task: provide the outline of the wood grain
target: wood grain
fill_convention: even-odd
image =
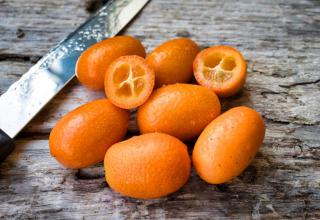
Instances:
[[[123,197],[112,191],[105,183],[102,165],[75,171],[62,168],[49,154],[47,139],[52,126],[63,115],[72,109],[88,101],[104,97],[104,93],[91,91],[79,85],[75,78],[24,130],[17,139],[17,147],[13,154],[0,166],[0,218],[26,219],[30,218],[71,219],[85,218],[90,219],[124,219],[128,218],[141,219],[183,218],[188,219],[280,219],[288,218],[303,219],[320,219],[320,213],[320,103],[320,74],[319,70],[320,56],[320,2],[316,0],[271,1],[267,0],[255,1],[251,0],[231,1],[206,1],[153,0],[145,8],[122,33],[135,36],[140,39],[149,51],[168,39],[178,37],[189,37],[197,41],[202,48],[218,44],[225,44],[235,46],[242,52],[248,63],[248,78],[244,89],[237,95],[222,101],[224,110],[241,104],[257,109],[264,117],[267,127],[266,137],[263,145],[252,165],[239,177],[225,184],[216,186],[203,183],[193,170],[190,180],[181,190],[166,198],[155,200],[136,200]],[[97,1],[58,0],[54,1],[32,0],[28,1],[10,0],[0,0],[0,95],[4,91],[53,46],[84,21],[96,7],[91,4],[102,4]],[[133,112],[130,133],[137,133]]]

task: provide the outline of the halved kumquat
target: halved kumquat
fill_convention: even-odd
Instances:
[[[130,56],[124,56],[117,59],[108,67],[105,77],[105,91],[107,96],[113,104],[121,108],[128,109],[136,108],[144,103],[148,98],[151,94],[154,86],[155,80],[155,75],[154,71],[146,62],[143,58],[135,55]]]
[[[205,49],[199,53],[195,59],[193,64],[194,74],[196,79],[199,84],[208,88],[212,90],[220,97],[228,97],[233,95],[237,93],[245,83],[247,65],[243,57],[239,51],[229,46],[216,46]]]

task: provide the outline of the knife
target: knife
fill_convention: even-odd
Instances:
[[[103,39],[115,36],[146,4],[150,0],[110,0],[92,17],[62,41],[40,60],[26,73],[16,82],[10,86],[8,90],[0,98],[0,163],[13,151],[15,145],[13,139],[28,123],[75,75],[75,65],[78,58],[82,52],[91,45]]]

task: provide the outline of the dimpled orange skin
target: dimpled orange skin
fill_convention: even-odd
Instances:
[[[182,83],[186,83],[190,81],[193,75],[193,61],[196,56],[200,50],[195,42],[187,38],[178,38],[166,42],[158,47],[147,56],[147,61],[151,67],[155,70],[156,78],[156,88],[167,84]]]
[[[222,114],[210,123],[201,134],[196,143],[193,152],[193,164],[200,177],[207,182],[213,184],[218,184],[226,182],[237,176],[243,172],[247,166],[251,163],[263,141],[265,133],[265,126],[262,118],[259,113],[252,109],[243,106],[234,108]]]
[[[145,49],[140,41],[130,36],[115,36],[117,37],[110,38],[97,43],[90,47],[82,53],[77,62],[76,67],[76,73],[77,77],[81,83],[90,88],[96,90],[103,90],[104,86],[104,78],[106,70],[110,63],[116,59],[121,56],[130,55],[137,55],[145,58]]]
[[[87,103],[70,112],[58,121],[50,133],[49,142],[51,155],[57,159],[57,161],[66,167],[75,169],[82,168],[95,164],[103,160],[106,150],[113,144],[122,140],[122,139],[126,133],[129,121],[129,112],[114,106],[106,99],[102,99]]]
[[[187,181],[189,177],[191,164],[186,145],[176,138],[166,134],[158,133],[151,133],[134,137],[122,142],[115,144],[109,148],[105,156],[104,165],[107,182],[112,189],[124,195],[135,198],[144,199],[159,198],[174,192],[181,188]]]
[[[139,107],[137,115],[137,122],[141,133],[160,132],[166,133],[176,137],[183,141],[191,139],[199,135],[206,126],[215,118],[220,114],[221,108],[219,100],[215,93],[209,89],[198,85],[184,84],[172,84],[155,90],[146,103]]]

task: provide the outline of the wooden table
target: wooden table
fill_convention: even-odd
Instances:
[[[55,122],[63,115],[72,109],[84,103],[104,96],[103,93],[89,91],[74,80],[30,123],[16,139],[16,150],[0,167],[0,218],[86,219],[165,218],[219,218],[250,219],[307,218],[320,219],[320,50],[320,2],[316,0],[278,0],[206,1],[152,0],[139,15],[122,33],[132,35],[140,39],[149,51],[162,42],[175,37],[189,37],[197,41],[202,48],[219,44],[225,44],[234,46],[241,50],[248,63],[248,78],[244,89],[236,96],[222,101],[224,109],[241,105],[253,107],[263,115],[267,126],[267,131],[264,143],[252,165],[239,177],[223,185],[210,185],[202,182],[193,170],[190,180],[181,190],[166,198],[154,200],[137,200],[124,197],[110,190],[105,182],[102,165],[82,170],[70,170],[63,168],[50,156],[48,146],[48,135]],[[53,46],[86,20],[101,2],[97,1],[61,0],[50,1],[46,0],[0,0],[0,93],[2,93]],[[130,129],[134,131],[134,122]]]

